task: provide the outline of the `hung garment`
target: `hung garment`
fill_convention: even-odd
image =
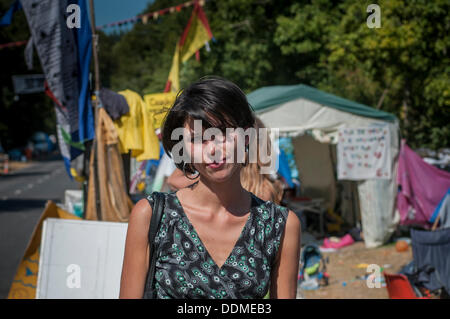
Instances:
[[[213,260],[185,213],[175,192],[165,194],[165,206],[160,226],[155,238],[156,250],[157,255],[155,271],[155,284],[156,298],[161,299],[237,299],[252,299],[263,298],[269,289],[270,281],[270,274],[278,251],[288,215],[288,209],[269,201],[265,202],[252,193],[252,202],[249,215],[245,225],[234,247],[225,262],[220,268]],[[153,208],[153,197],[149,196],[150,203]]]
[[[148,110],[146,104],[138,93],[130,90],[119,91],[118,93],[124,97],[129,107],[129,112],[121,116],[118,120],[114,121],[119,137],[119,149],[122,154],[131,151],[131,156],[136,158],[137,161],[151,160],[153,159],[158,160],[160,151],[159,146],[159,140],[155,132],[153,125],[154,121],[154,114]]]

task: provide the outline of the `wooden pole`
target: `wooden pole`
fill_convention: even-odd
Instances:
[[[95,95],[96,99],[93,102],[94,114],[95,130],[95,134],[93,146],[92,150],[94,153],[94,172],[90,172],[90,174],[94,173],[94,189],[96,209],[97,216],[98,220],[102,220],[101,215],[101,210],[99,188],[98,177],[97,148],[97,140],[98,120],[98,103],[99,105],[98,95],[100,88],[99,62],[98,59],[98,36],[96,33],[96,28],[94,7],[93,0],[89,0],[90,10],[91,25],[92,41],[92,51],[94,62],[95,86]]]
[[[100,89],[100,77],[99,73],[98,50],[98,37],[96,33],[95,15],[94,10],[93,0],[90,0],[90,11],[91,21],[92,43],[92,49],[94,61],[95,84],[95,90],[97,93]],[[95,103],[96,104],[97,103],[97,99]]]

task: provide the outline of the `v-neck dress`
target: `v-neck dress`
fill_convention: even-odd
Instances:
[[[155,283],[156,299],[230,299],[252,299],[263,298],[269,289],[270,281],[270,275],[278,250],[287,219],[288,209],[269,201],[264,201],[252,193],[252,203],[247,221],[233,249],[223,265],[219,267],[213,260],[184,211],[175,192],[165,193],[165,206],[159,229],[156,235],[155,240],[157,257],[155,271]],[[153,208],[153,196],[149,196],[150,203]]]

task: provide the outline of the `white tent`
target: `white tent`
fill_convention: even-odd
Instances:
[[[308,195],[325,198],[329,208],[333,209],[337,196],[340,196],[344,216],[346,210],[351,210],[351,206],[359,202],[359,211],[366,247],[371,248],[384,244],[390,237],[399,221],[399,216],[396,206],[397,185],[395,180],[399,147],[399,127],[397,118],[391,114],[351,101],[324,92],[305,85],[295,85],[291,86],[274,86],[261,88],[249,94],[248,99],[254,110],[267,127],[279,129],[280,136],[291,136],[294,147],[294,153],[303,187]],[[391,171],[391,179],[371,179],[355,182],[339,182],[343,192],[336,193],[336,145],[338,141],[338,129],[343,128],[360,128],[362,127],[385,127],[389,129],[390,137]],[[355,191],[352,198],[352,186]],[[347,216],[347,220],[352,217]]]

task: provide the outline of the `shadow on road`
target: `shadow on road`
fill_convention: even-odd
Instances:
[[[28,210],[33,210],[39,208],[44,209],[47,199],[22,199],[14,199],[0,200],[0,213],[13,212],[24,212]],[[48,199],[55,202],[59,202],[59,199]]]
[[[28,176],[36,176],[43,175],[51,173],[50,171],[43,171],[27,172],[17,171],[19,172],[14,172],[9,174],[1,175],[0,174],[0,179],[6,180],[7,179],[19,177]]]

